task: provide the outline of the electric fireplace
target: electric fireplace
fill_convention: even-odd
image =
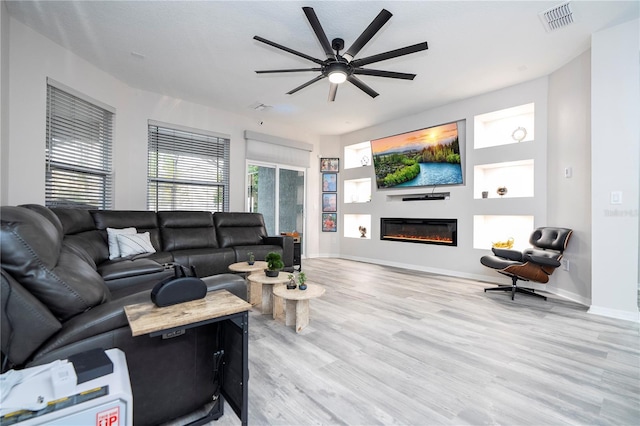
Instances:
[[[401,218],[381,218],[380,235],[381,240],[397,241],[417,243],[457,246],[457,219]]]

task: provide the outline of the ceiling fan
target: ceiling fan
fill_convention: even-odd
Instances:
[[[331,81],[328,101],[335,101],[338,85],[346,81],[350,82],[373,98],[380,95],[356,76],[361,75],[411,80],[415,78],[416,74],[404,73],[363,68],[363,66],[417,52],[428,49],[427,41],[420,43],[359,59],[353,59],[393,15],[384,8],[342,56],[339,52],[344,49],[344,39],[336,38],[330,43],[312,7],[304,7],[302,8],[326,55],[326,60],[318,59],[258,36],[252,37],[256,40],[313,62],[320,66],[311,68],[267,70],[255,71],[259,74],[315,71],[321,73],[316,77],[286,93],[292,94],[326,77]]]

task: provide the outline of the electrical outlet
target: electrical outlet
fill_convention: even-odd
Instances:
[[[568,271],[570,271],[570,261],[568,259],[564,259],[561,261],[563,270]]]

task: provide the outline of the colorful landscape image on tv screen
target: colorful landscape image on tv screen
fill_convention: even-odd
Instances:
[[[457,123],[453,122],[371,141],[372,156],[377,185],[378,189],[391,188],[405,188],[427,186],[458,185],[463,183],[463,179]]]

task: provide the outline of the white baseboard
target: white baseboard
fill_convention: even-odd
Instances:
[[[601,307],[591,305],[587,313],[618,319],[630,321],[637,323],[640,323],[640,313],[636,310],[635,312],[629,311],[624,311]]]

